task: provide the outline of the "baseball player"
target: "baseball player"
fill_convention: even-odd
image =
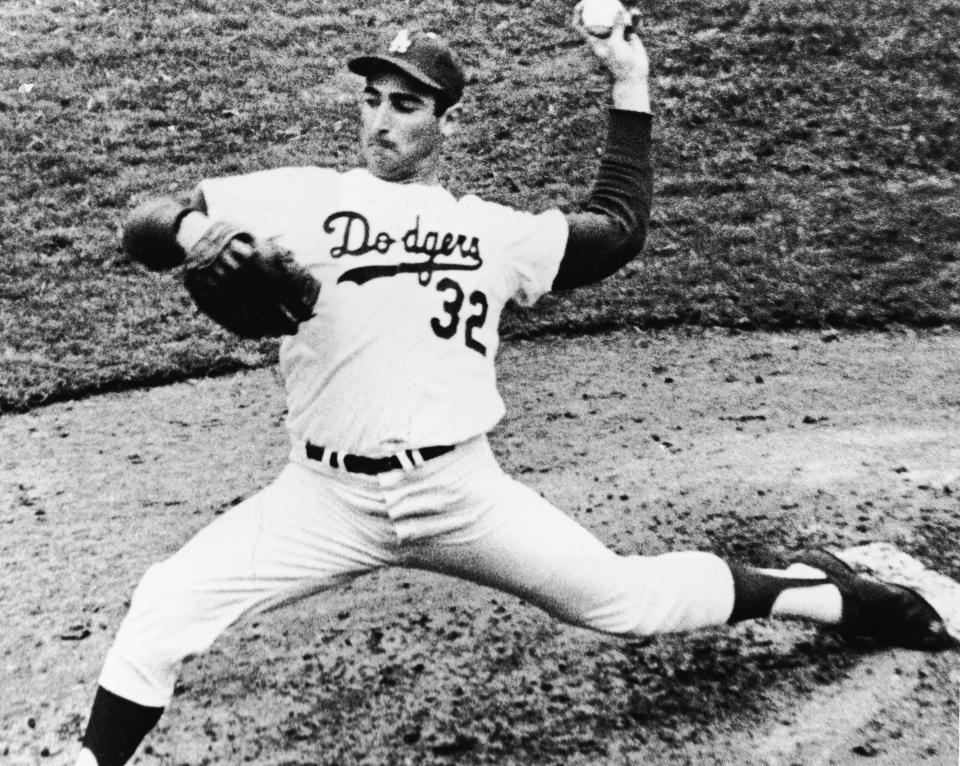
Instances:
[[[866,579],[826,552],[810,552],[785,571],[761,570],[725,560],[709,552],[687,551],[655,556],[617,554],[542,497],[502,472],[485,436],[505,413],[494,372],[500,314],[508,299],[528,306],[548,291],[570,289],[607,277],[635,256],[644,243],[651,198],[649,64],[642,42],[623,17],[610,38],[586,40],[613,80],[605,149],[591,193],[579,212],[524,212],[472,196],[456,197],[438,185],[440,147],[456,131],[465,79],[461,65],[445,41],[429,34],[401,31],[382,52],[352,59],[347,67],[365,79],[360,103],[362,168],[342,172],[320,167],[285,168],[201,181],[187,206],[162,198],[135,209],[124,230],[124,244],[130,255],[154,270],[185,264],[185,284],[201,310],[243,337],[281,337],[280,362],[288,400],[289,463],[271,484],[213,521],[168,559],[150,567],[139,584],[104,662],[77,765],[115,766],[127,762],[171,698],[181,659],[205,650],[239,618],[302,599],[381,567],[404,566],[456,576],[514,594],[567,623],[622,636],[643,636],[768,617],[809,619],[835,627],[851,639],[934,651],[955,645],[936,612],[914,591]]]

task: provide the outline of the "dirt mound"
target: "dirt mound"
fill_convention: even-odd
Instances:
[[[242,625],[186,667],[174,702],[140,755],[138,763],[482,763],[949,764],[957,763],[957,656],[856,652],[806,625],[756,624],[646,642],[621,642],[557,624],[535,610],[492,591],[421,573],[399,571],[366,578],[342,590]],[[815,333],[774,335],[669,332],[506,343],[501,355],[502,386],[510,413],[492,437],[505,468],[548,496],[618,550],[652,552],[701,547],[774,565],[809,544],[843,547],[881,540],[893,543],[953,578],[960,578],[960,399],[956,394],[958,335],[865,334],[826,343]],[[4,663],[4,703],[0,717],[0,759],[6,764],[69,763],[92,695],[100,663],[138,577],[150,562],[175,550],[192,532],[274,476],[287,455],[280,384],[273,371],[260,371],[62,404],[0,419],[0,587],[7,614],[0,640]]]

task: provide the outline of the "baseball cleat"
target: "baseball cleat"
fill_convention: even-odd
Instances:
[[[796,562],[822,571],[841,593],[843,605],[841,623],[835,628],[849,643],[868,643],[876,646],[899,647],[918,650],[937,651],[960,647],[960,642],[949,634],[941,615],[921,595],[911,588],[874,579],[859,573],[838,557],[822,549],[803,554]]]

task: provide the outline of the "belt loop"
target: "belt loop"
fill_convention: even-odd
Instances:
[[[408,471],[414,469],[417,465],[417,464],[413,456],[413,450],[408,450],[395,453],[395,456],[401,464],[402,469]]]
[[[308,458],[332,469],[337,469],[340,464],[339,457],[336,451],[329,450],[322,446],[314,445],[308,441],[305,448]]]

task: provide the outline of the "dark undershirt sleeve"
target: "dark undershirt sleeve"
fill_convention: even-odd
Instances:
[[[567,214],[569,233],[567,245],[552,287],[556,291],[572,289],[601,280],[617,271],[641,251],[646,237],[652,194],[652,174],[650,165],[651,115],[644,113],[611,109],[609,116],[607,147],[601,159],[596,183],[580,211]]]

